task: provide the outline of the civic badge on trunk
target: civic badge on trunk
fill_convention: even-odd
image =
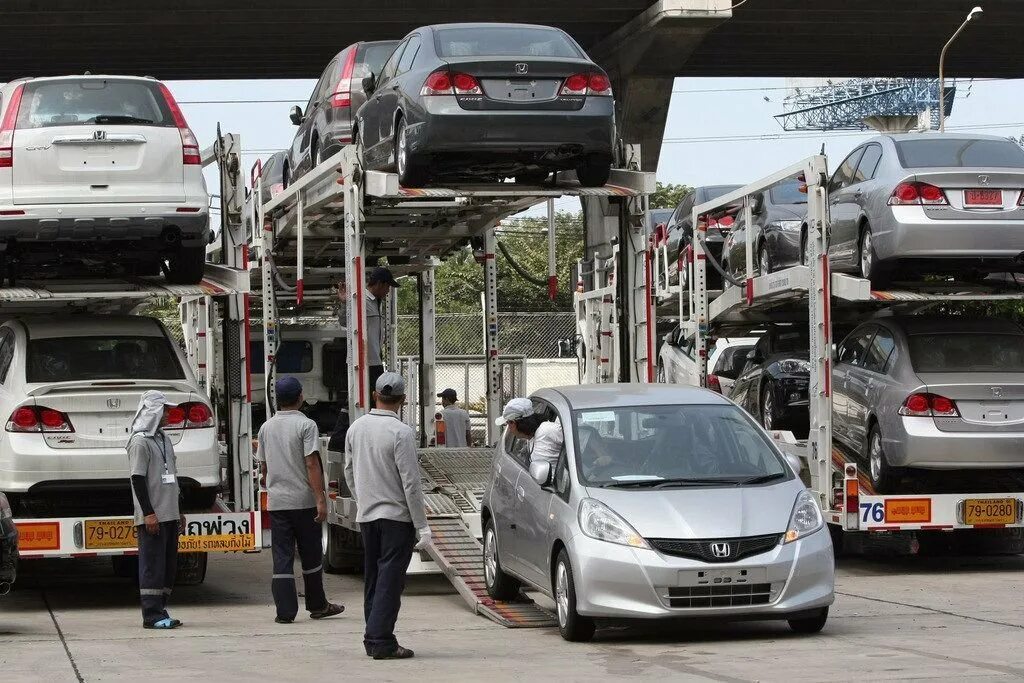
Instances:
[[[121,400],[117,398],[108,398],[106,402],[107,406],[112,409],[116,409],[120,408],[121,404]]]

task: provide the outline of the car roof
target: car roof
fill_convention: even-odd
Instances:
[[[881,318],[876,322],[889,322],[907,334],[944,334],[980,332],[987,333],[1019,334],[1023,331],[1020,326],[1009,320],[993,318],[980,318],[957,316],[923,315],[907,315]]]
[[[436,24],[424,27],[432,30],[451,28],[535,28],[553,30],[563,32],[562,30],[551,26],[540,24],[497,22],[456,22],[452,23]]]
[[[883,135],[873,139],[887,138],[895,142],[922,140],[990,140],[1008,142],[1010,141],[1006,138],[994,135],[957,133],[919,132],[921,133],[893,133]]]
[[[105,337],[117,335],[152,336],[165,336],[159,322],[154,318],[142,316],[114,316],[81,314],[68,316],[14,316],[9,320],[16,320],[24,324],[30,337],[34,339],[76,336],[101,336]]]
[[[155,78],[147,76],[142,76],[111,74],[68,74],[64,75],[39,77],[27,77],[23,79],[18,79],[22,82],[36,82],[75,79],[87,80],[88,79],[107,79],[130,80],[150,83],[159,82]]]
[[[696,405],[705,404],[726,405],[730,403],[719,394],[706,389],[673,384],[611,383],[607,384],[571,385],[538,390],[534,395],[539,398],[550,400],[554,398],[553,394],[565,400],[572,409],[612,408],[617,407],[659,405]]]

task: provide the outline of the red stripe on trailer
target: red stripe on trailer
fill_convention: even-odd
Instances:
[[[241,249],[242,270],[248,270],[249,263],[248,256],[248,248],[243,246]]]
[[[208,366],[204,363],[199,363],[198,366],[199,369],[204,369]]]
[[[251,341],[250,306],[250,294],[243,294],[244,316],[244,328],[245,350],[244,350],[246,377],[246,390],[247,402],[251,403],[252,399],[251,370],[251,357],[250,359]]]
[[[298,279],[296,283],[296,305],[302,305],[304,296],[304,279]]]
[[[73,558],[88,558],[97,557],[100,555],[95,552],[85,552],[81,553],[72,553],[71,556]]]
[[[978,524],[970,525],[973,527],[971,528],[990,529],[1004,528],[1008,525],[1004,524],[998,524],[992,523],[994,524]]]
[[[919,528],[922,530],[939,530],[952,529],[954,525],[924,525]]]
[[[205,338],[206,336],[206,332],[202,331],[200,331],[196,333],[199,338]]]
[[[614,333],[611,331],[601,331],[601,335],[603,336],[612,337]]]
[[[903,529],[904,527],[897,525],[888,525],[886,526],[870,527],[867,529],[869,532],[888,531],[898,531]]]
[[[494,253],[488,253],[484,255],[485,260],[492,260],[496,257]]]
[[[748,305],[752,305],[754,300],[753,283],[753,278],[746,278],[746,299]]]

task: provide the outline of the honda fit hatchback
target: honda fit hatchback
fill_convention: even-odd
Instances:
[[[169,282],[189,285],[201,281],[210,233],[208,203],[199,145],[167,86],[153,79],[121,76],[70,76],[15,80],[0,89],[0,277],[25,277],[43,266],[94,265],[126,267],[131,274],[156,275],[164,271]]]
[[[555,599],[560,632],[567,640],[587,640],[594,635],[595,621],[602,618],[656,618],[783,619],[797,632],[812,633],[824,628],[834,596],[834,563],[831,541],[816,501],[794,472],[800,465],[778,451],[767,434],[736,405],[709,390],[652,384],[575,385],[542,390],[533,396],[534,412],[561,425],[565,446],[557,462],[531,461],[528,443],[507,430],[498,447],[482,506],[483,560],[486,588],[494,599],[512,599],[525,584]]]

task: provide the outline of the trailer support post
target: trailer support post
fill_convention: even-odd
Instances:
[[[484,297],[485,343],[487,381],[486,410],[486,427],[487,445],[494,445],[497,440],[495,420],[500,414],[500,369],[498,359],[498,312],[497,291],[496,240],[494,226],[490,226],[484,233]]]

